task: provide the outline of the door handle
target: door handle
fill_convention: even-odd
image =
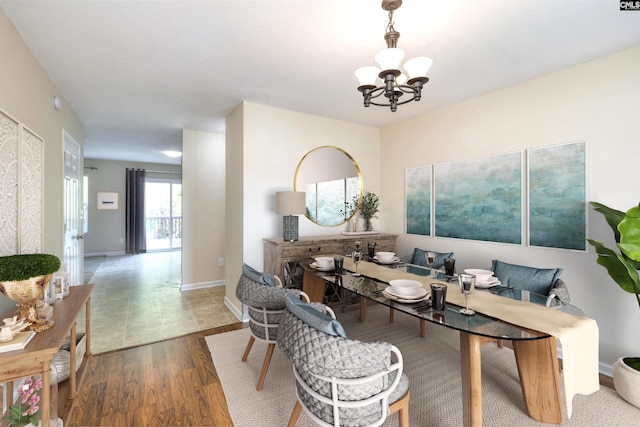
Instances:
[[[82,239],[85,237],[81,234],[79,235],[72,236],[72,239]]]

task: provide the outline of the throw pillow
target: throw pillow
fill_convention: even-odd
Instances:
[[[346,338],[346,334],[340,322],[323,313],[315,309],[312,304],[306,303],[297,298],[291,294],[287,294],[286,301],[287,308],[291,313],[302,321],[318,331],[331,335]]]
[[[541,295],[548,295],[549,291],[563,271],[561,268],[544,269],[511,264],[496,260],[492,260],[492,270],[495,276],[500,280],[502,285],[510,286],[515,288],[528,290]]]
[[[411,263],[417,265],[428,267],[426,260],[426,253],[430,251],[418,248],[414,249],[413,257]],[[454,258],[454,252],[450,252],[444,253],[434,252],[436,255],[436,259],[433,268],[438,269],[444,266],[444,260],[447,258]]]
[[[252,280],[259,283],[271,286],[275,286],[275,282],[272,277],[265,273],[260,272],[256,270],[247,264],[243,264],[243,274]]]

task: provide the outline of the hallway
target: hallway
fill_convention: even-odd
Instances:
[[[181,292],[181,251],[173,251],[111,257],[85,257],[85,283],[95,284],[91,302],[91,349],[94,354],[158,341],[237,322],[239,321],[224,304],[225,287],[221,286]],[[78,321],[78,332],[84,331],[84,317]]]

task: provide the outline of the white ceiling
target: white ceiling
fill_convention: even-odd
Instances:
[[[364,108],[353,71],[360,66],[374,64],[373,56],[385,46],[383,38],[387,17],[380,0],[202,1],[48,1],[0,0],[0,6],[85,126],[85,157],[163,163],[180,163],[158,153],[166,149],[180,150],[182,127],[224,133],[225,116],[243,100],[380,128],[457,102],[640,44],[640,12],[620,11],[618,0],[406,0],[394,16],[396,30],[402,34],[398,45],[409,56],[430,56],[434,61],[421,102],[400,106],[395,114],[382,107]]]

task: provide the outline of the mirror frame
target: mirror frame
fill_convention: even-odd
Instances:
[[[298,189],[297,180],[298,182],[298,175],[305,160],[309,161],[308,157],[313,153],[319,150],[326,149],[332,149],[341,153],[350,160],[357,174],[359,186],[358,199],[357,203],[354,207],[350,215],[341,222],[334,224],[322,224],[311,218],[305,211],[305,216],[312,222],[320,226],[331,227],[339,226],[346,223],[355,216],[362,201],[364,190],[364,186],[362,173],[355,159],[347,152],[343,149],[336,146],[326,145],[317,147],[311,150],[304,155],[299,162],[296,168],[294,176],[293,185],[294,191],[306,191],[306,189]]]

